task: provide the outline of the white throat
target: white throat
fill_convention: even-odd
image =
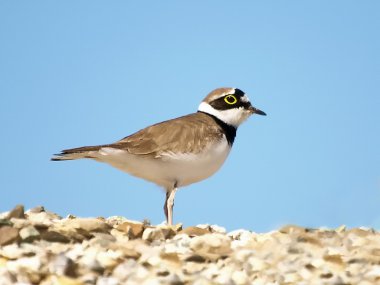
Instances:
[[[246,111],[243,107],[239,108],[235,108],[226,110],[218,110],[212,107],[212,106],[205,102],[201,102],[201,103],[198,108],[198,112],[199,111],[212,115],[216,117],[227,124],[235,127],[236,128],[247,119],[250,115],[250,113]]]

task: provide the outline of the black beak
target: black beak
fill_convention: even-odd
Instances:
[[[252,113],[260,115],[266,116],[266,113],[252,106],[251,105],[250,109]]]

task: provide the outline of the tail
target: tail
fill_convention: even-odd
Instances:
[[[51,159],[51,161],[57,161],[72,160],[86,158],[93,158],[97,157],[94,154],[98,152],[103,146],[99,145],[101,146],[88,146],[70,149],[67,149],[60,152],[62,153],[56,154]]]

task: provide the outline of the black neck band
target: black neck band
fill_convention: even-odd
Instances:
[[[229,145],[232,146],[234,142],[236,135],[237,128],[224,122],[215,116],[208,113],[202,111],[198,111],[198,112],[203,113],[213,118],[216,123],[222,128],[224,132]]]

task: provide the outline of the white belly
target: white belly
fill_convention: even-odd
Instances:
[[[166,188],[172,188],[175,184],[179,187],[188,185],[205,179],[212,175],[221,167],[228,155],[231,149],[226,139],[222,140],[206,148],[203,152],[198,154],[182,153],[183,154],[168,153],[158,158],[149,158],[139,155],[134,155],[122,150],[110,148],[104,148],[100,150],[96,160],[107,163],[123,171],[135,176],[139,177],[157,184]]]

